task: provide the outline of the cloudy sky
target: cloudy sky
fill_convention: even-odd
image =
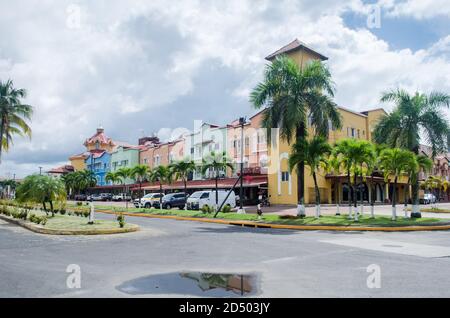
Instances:
[[[450,4],[448,0],[388,0],[372,1],[350,0],[307,0],[289,1],[241,0],[199,1],[41,0],[0,0],[0,80],[14,79],[15,86],[29,90],[26,102],[35,107],[32,140],[16,138],[13,148],[1,159],[0,176],[25,175],[65,163],[70,154],[81,153],[83,140],[93,134],[98,125],[103,125],[107,134],[114,139],[136,143],[138,137],[158,132],[163,139],[170,137],[172,128],[185,127],[191,130],[195,119],[221,124],[243,115],[255,113],[248,101],[249,92],[261,78],[268,54],[297,38],[329,57],[328,63],[337,87],[336,101],[339,105],[357,110],[379,107],[380,92],[390,88],[401,87],[412,92],[438,90],[450,93]]]

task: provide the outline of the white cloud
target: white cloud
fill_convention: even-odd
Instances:
[[[185,123],[173,122],[173,116],[159,117],[155,127],[145,126],[147,118],[154,119],[160,112],[175,103],[198,92],[209,92],[213,82],[233,80],[229,88],[215,93],[216,104],[186,104],[182,114],[185,122],[197,119],[212,120],[222,125],[225,114],[220,112],[220,104],[226,98],[233,98],[243,105],[247,105],[248,93],[261,78],[266,56],[297,37],[330,58],[328,62],[337,86],[336,101],[343,106],[361,110],[379,105],[378,101],[381,91],[398,86],[410,89],[450,91],[450,67],[449,62],[450,36],[445,37],[430,47],[414,52],[410,50],[392,50],[388,44],[365,29],[352,30],[344,25],[341,15],[349,10],[367,14],[367,6],[361,1],[284,1],[178,1],[172,5],[167,5],[167,1],[79,1],[81,10],[80,28],[67,28],[67,10],[72,1],[47,1],[32,5],[26,1],[8,2],[9,9],[0,12],[0,79],[13,78],[17,87],[26,87],[29,91],[28,103],[37,106],[33,122],[34,140],[17,139],[15,146],[0,166],[0,175],[16,168],[27,174],[37,161],[57,165],[71,154],[82,151],[81,141],[90,135],[98,124],[103,124],[111,136],[120,140],[132,136],[137,139],[143,129],[147,132],[157,131],[164,127],[174,128]],[[405,3],[384,0],[379,2],[392,15],[411,15],[417,18],[428,17],[437,14],[435,2],[407,1],[415,8],[421,8],[419,13],[407,10]],[[193,108],[201,110],[217,109],[215,118],[192,118]],[[194,84],[198,77],[215,71],[213,78],[201,86]],[[440,4],[441,12],[447,12],[448,5]],[[161,134],[168,138],[169,130],[161,129]],[[233,77],[227,78],[225,72],[231,72]]]

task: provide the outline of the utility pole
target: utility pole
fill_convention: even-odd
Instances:
[[[243,190],[243,175],[244,155],[244,125],[246,121],[246,117],[240,117],[239,120],[239,124],[241,127],[241,146],[240,171],[240,199],[239,201],[240,205],[239,210],[236,212],[240,214],[244,214],[246,213],[243,207],[243,197],[244,199]]]
[[[44,167],[40,166],[39,167],[39,175],[42,175],[42,168]]]

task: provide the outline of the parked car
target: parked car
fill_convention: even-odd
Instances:
[[[131,196],[127,194],[123,193],[119,193],[121,194],[113,195],[112,197],[112,201],[129,201],[131,200]]]
[[[426,195],[425,193],[423,199],[420,199],[421,203],[428,204],[436,203],[437,201],[437,199],[435,195],[430,193],[426,193]]]
[[[194,210],[199,210],[206,206],[211,207],[215,205],[216,191],[214,190],[207,190],[203,191],[197,191],[190,195],[187,201],[187,208]],[[223,206],[229,206],[232,208],[236,208],[236,198],[235,194],[232,190]],[[218,205],[220,206],[225,199],[228,194],[229,190],[218,190]]]
[[[102,196],[102,201],[110,201],[112,200],[112,196],[114,196],[110,193],[100,193],[101,198]]]
[[[85,194],[78,194],[74,196],[74,199],[77,201],[86,201],[87,199],[87,195]]]
[[[185,205],[186,201],[185,200],[185,196],[184,192],[176,192],[178,193],[173,193],[165,195],[162,199],[162,205],[163,209],[170,209],[174,207],[179,207],[177,208],[183,209]],[[152,205],[156,208],[160,208],[160,201],[155,201]]]
[[[87,198],[88,201],[103,201],[103,196],[102,198],[101,194],[91,194],[93,195],[89,195]]]
[[[141,207],[147,208],[151,208],[152,207],[154,202],[158,201],[159,203],[159,199],[165,195],[161,193],[151,193],[144,195],[141,199]],[[133,202],[136,208],[139,208],[139,199],[135,199],[134,202]]]

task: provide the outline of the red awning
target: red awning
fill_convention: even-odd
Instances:
[[[267,175],[261,175],[259,176],[244,176],[243,185],[245,187],[257,187],[261,185],[267,185],[268,181]],[[187,182],[187,189],[202,189],[215,188],[215,179],[210,180],[193,180]],[[233,178],[218,179],[218,187],[228,189],[232,187],[238,178]],[[176,181],[169,184],[163,184],[163,190],[184,189],[184,183],[181,181]],[[142,185],[142,190],[159,190],[160,187],[158,183],[146,183]],[[131,191],[135,191],[139,190],[139,185],[135,185],[131,188]]]

